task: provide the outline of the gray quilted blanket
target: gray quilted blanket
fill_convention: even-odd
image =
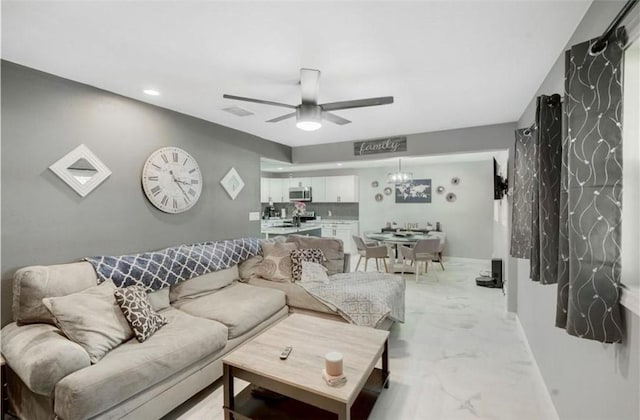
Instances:
[[[374,272],[352,272],[350,273],[342,273],[329,276],[329,282],[301,282],[297,283],[315,297],[335,310],[344,318],[351,323],[362,326],[374,327],[387,317],[398,322],[404,322],[405,308],[405,282],[400,276]]]
[[[258,254],[260,250],[259,239],[253,238],[242,238],[237,239],[178,246],[155,251],[129,255],[88,257],[84,259],[93,265],[98,277],[98,284],[110,279],[118,287],[126,287],[132,285],[139,285],[150,291],[159,289],[211,272],[228,268]]]

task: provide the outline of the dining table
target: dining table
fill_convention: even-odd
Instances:
[[[414,267],[412,266],[405,265],[399,257],[398,248],[399,245],[403,245],[413,247],[418,240],[435,238],[427,233],[405,231],[393,232],[381,232],[368,232],[364,235],[366,239],[386,243],[389,250],[389,258],[390,264],[389,271],[396,273],[403,272],[410,273],[414,272]]]

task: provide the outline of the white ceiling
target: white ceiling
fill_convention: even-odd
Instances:
[[[8,60],[290,145],[295,146],[380,137],[516,121],[542,82],[592,0],[546,1],[471,1],[373,2],[351,1],[282,2],[130,1],[40,2],[2,1],[2,57]],[[319,131],[305,132],[295,128],[295,118],[273,124],[264,121],[289,112],[284,108],[228,100],[221,97],[226,93],[294,104],[300,103],[298,80],[300,67],[321,69],[320,103],[389,95],[396,97],[392,105],[335,112],[354,122],[342,127],[326,122]],[[233,106],[240,106],[256,114],[240,118],[221,110]],[[153,98],[142,93],[145,88],[157,88],[162,94]]]
[[[395,171],[398,168],[399,158],[390,158],[337,162],[305,164],[294,164],[263,158],[261,160],[261,171],[275,173],[287,173],[307,171],[354,169],[381,167],[385,167]],[[469,162],[488,161],[493,159],[494,157],[500,161],[506,159],[507,151],[486,151],[488,152],[465,153],[408,157],[401,157],[402,168],[439,164],[445,164],[457,162]]]

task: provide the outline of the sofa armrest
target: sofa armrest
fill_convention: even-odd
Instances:
[[[350,272],[350,254],[348,253],[344,253],[343,271],[341,272],[346,273]]]
[[[79,345],[69,340],[54,326],[46,324],[35,324],[20,326],[13,322],[1,330],[2,353],[8,365],[20,378],[27,387],[34,393],[47,396],[51,395],[57,382],[71,373],[86,367],[90,366],[89,354]]]

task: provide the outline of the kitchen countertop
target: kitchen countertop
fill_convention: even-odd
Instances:
[[[262,234],[273,235],[286,235],[301,232],[305,232],[314,230],[321,229],[321,225],[317,223],[304,223],[299,227],[264,227],[260,230]]]

